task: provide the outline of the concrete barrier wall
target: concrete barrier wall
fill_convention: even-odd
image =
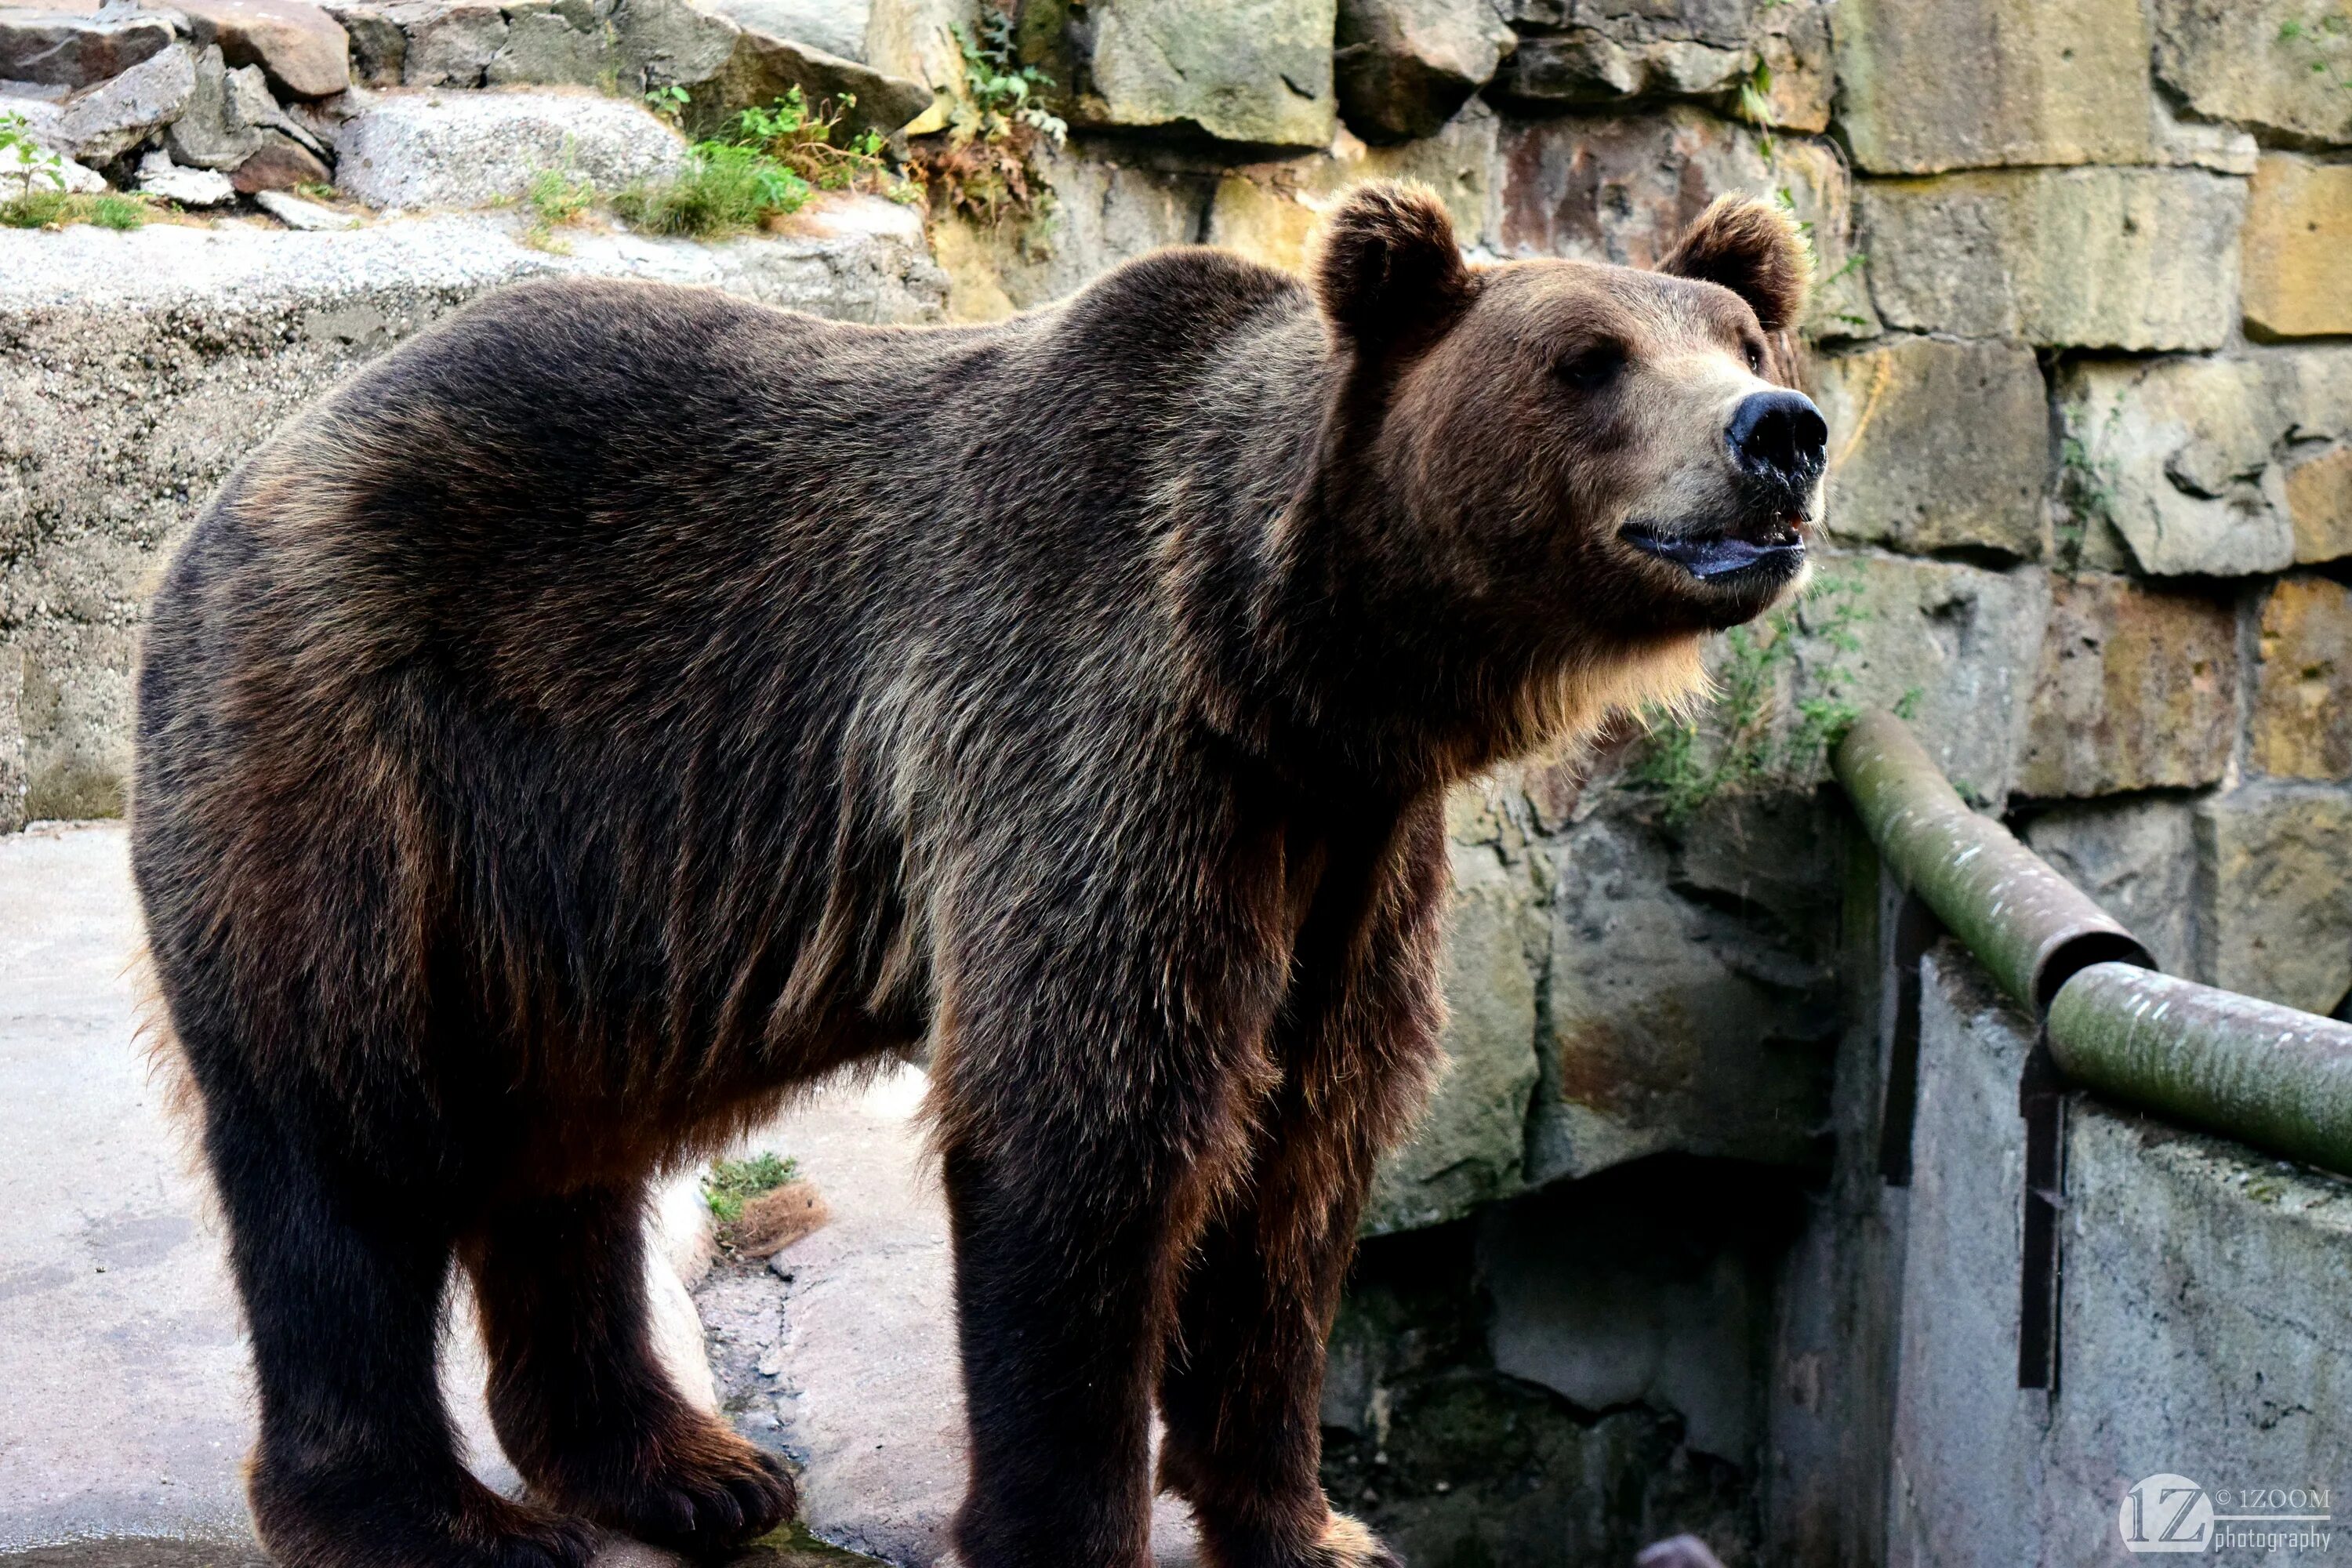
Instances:
[[[1998,993],[1966,952],[1948,942],[1927,959],[1922,983],[1918,1094],[1895,1332],[1885,1562],[1889,1568],[1989,1568],[2126,1562],[2122,1515],[2136,1484],[2167,1474],[2203,1489],[2202,1499],[2175,1483],[2143,1489],[2139,1516],[2144,1534],[2220,1532],[2211,1554],[2225,1562],[2253,1562],[2269,1552],[2319,1561],[2352,1544],[2329,1516],[2352,1513],[2352,1295],[2344,1286],[2352,1249],[2352,1184],[2071,1096],[2066,1110],[2057,1386],[2053,1393],[2016,1388],[2025,1135],[2016,1089],[2034,1037],[2032,1022]]]

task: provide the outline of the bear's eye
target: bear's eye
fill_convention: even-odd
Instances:
[[[1588,394],[1599,391],[1613,380],[1626,363],[1623,350],[1613,344],[1601,344],[1576,351],[1561,360],[1556,367],[1556,373],[1564,383],[1576,391]]]
[[[1764,346],[1759,342],[1751,342],[1745,347],[1745,356],[1751,374],[1761,375],[1766,358]]]

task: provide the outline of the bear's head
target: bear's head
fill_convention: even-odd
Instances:
[[[1570,708],[1612,707],[1696,684],[1699,635],[1755,617],[1800,584],[1825,464],[1826,425],[1810,400],[1785,385],[1787,338],[1808,289],[1809,255],[1793,221],[1772,205],[1728,196],[1705,211],[1654,270],[1553,259],[1466,265],[1443,205],[1421,187],[1384,183],[1357,188],[1332,212],[1316,264],[1314,291],[1345,369],[1341,395],[1357,510],[1379,512],[1382,552],[1404,565],[1421,595],[1447,603],[1498,645],[1528,644],[1531,676],[1547,643],[1570,671],[1599,679],[1613,652],[1649,659],[1649,689],[1591,693]]]

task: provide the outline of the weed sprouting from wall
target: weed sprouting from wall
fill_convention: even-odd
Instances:
[[[1845,659],[1862,649],[1856,627],[1868,619],[1860,575],[1824,573],[1800,601],[1755,624],[1733,628],[1724,636],[1711,700],[1686,719],[1654,714],[1647,744],[1628,775],[1629,784],[1659,796],[1668,825],[1680,825],[1716,798],[1729,794],[1809,786],[1822,756],[1856,718]],[[1794,694],[1801,673],[1806,692]]]
[[[992,8],[982,13],[975,34],[953,28],[963,63],[963,88],[938,130],[917,142],[910,157],[942,211],[960,212],[988,225],[1042,216],[1051,189],[1037,166],[1045,146],[1061,147],[1066,142],[1067,125],[1040,103],[1036,93],[1054,85],[1052,79],[1035,67],[1018,63],[1012,15]]]

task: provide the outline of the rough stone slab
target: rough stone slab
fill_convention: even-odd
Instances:
[[[966,1473],[963,1399],[956,1342],[951,1258],[945,1202],[918,1114],[928,1079],[911,1066],[884,1073],[866,1087],[845,1081],[825,1089],[746,1141],[746,1147],[790,1155],[829,1204],[832,1222],[771,1258],[765,1269],[719,1267],[698,1292],[725,1402],[745,1436],[783,1453],[798,1468],[803,1522],[819,1537],[909,1568],[948,1561],[947,1525],[962,1499]],[[1159,1499],[1153,1517],[1154,1556],[1171,1566],[1194,1560],[1189,1513],[1171,1499]]]
[[[435,0],[397,0],[383,8],[384,15],[401,29],[405,42],[399,53],[399,80],[409,87],[476,87],[481,85],[490,61],[507,40],[508,24],[499,8],[487,0],[463,0],[452,5]]]
[[[1485,0],[1339,0],[1335,74],[1340,108],[1350,128],[1370,142],[1392,143],[1431,135],[1450,121],[1470,95],[1493,77],[1499,60],[1517,45],[1517,34],[1503,25]]]
[[[1444,1043],[1447,1059],[1444,1075],[1412,1142],[1384,1163],[1368,1205],[1363,1228],[1375,1234],[1437,1224],[1466,1215],[1478,1204],[1519,1189],[1531,1093],[1537,1085],[1537,969],[1545,938],[1536,887],[1526,865],[1509,866],[1490,847],[1455,842],[1453,854],[1455,879],[1444,982],[1451,1015]]]
[[[2190,111],[2204,119],[2252,126],[2292,138],[2338,143],[2352,142],[2352,96],[2341,84],[2352,75],[2352,31],[2321,26],[2335,12],[2297,0],[2152,0],[2156,67],[2162,82],[2181,95]]]
[[[36,138],[54,142],[78,160],[93,164],[104,163],[131,149],[176,118],[189,100],[195,89],[195,57],[186,46],[175,44],[105,81],[69,96],[56,106],[54,115],[35,121]]]
[[[322,8],[305,0],[172,0],[175,7],[188,17],[198,47],[218,45],[230,67],[260,66],[274,87],[300,98],[319,98],[341,91],[350,85],[348,38],[340,25]]]
[[[136,1026],[138,985],[129,972],[141,938],[123,831],[117,826],[47,826],[0,841],[0,1149],[8,1152],[9,1202],[0,1207],[0,1552],[74,1539],[170,1537],[249,1542],[241,1465],[253,1442],[253,1399],[242,1326],[216,1220]],[[519,1481],[499,1453],[480,1394],[486,1364],[468,1311],[457,1311],[446,1350],[443,1387],[478,1474],[511,1494]],[[654,1340],[684,1388],[709,1397],[713,1388],[690,1304],[665,1247],[649,1247],[648,1283],[657,1305]],[[623,1542],[599,1568],[683,1568],[677,1558]],[[89,1568],[138,1560],[130,1549],[118,1557],[93,1552]]]
[[[1798,624],[1801,637],[1790,700],[1823,700],[1855,707],[1904,707],[1921,742],[1962,795],[1979,802],[2000,804],[2013,789],[2025,738],[2036,666],[2051,612],[2049,574],[2033,565],[1997,572],[1963,564],[1880,556],[1821,556],[1815,596],[1800,606]]]
[[[169,23],[152,16],[101,16],[0,6],[0,79],[80,89],[100,82],[163,51],[173,40]]]
[[[2237,316],[2237,246],[2244,205],[2243,183],[2202,171],[2162,169],[2066,169],[1968,173],[1919,180],[1863,182],[1858,195],[1860,226],[1877,310],[1890,326],[1971,337],[2009,338],[2037,344],[2146,350],[2216,348],[2227,341]]]
[[[1190,124],[1221,141],[1273,146],[1326,147],[1338,127],[1331,60],[1338,0],[1229,0],[1211,7],[1182,0],[1112,0],[1090,8],[1092,97],[1077,111],[1084,121],[1111,126],[1139,127]]]
[[[1808,385],[1830,426],[1832,458],[1825,525],[1835,539],[1920,553],[1957,547],[1981,547],[2023,560],[2042,553],[2043,499],[2050,463],[2046,390],[2033,353],[2019,345],[1906,337],[1883,340],[1854,353],[1811,361]]]
[[[128,764],[130,676],[136,625],[162,560],[229,469],[284,420],[353,367],[485,290],[528,277],[578,273],[715,286],[761,301],[843,319],[897,323],[937,319],[945,283],[924,253],[915,215],[880,198],[829,198],[805,210],[794,233],[713,246],[581,230],[562,258],[520,246],[514,218],[450,217],[319,234],[154,225],[123,235],[80,226],[58,234],[0,231],[0,551],[12,563],[0,581],[0,650],[20,654],[26,754],[34,816],[119,813]]]
[[[2352,880],[2345,875],[2346,847],[2352,842],[2352,791],[2320,786],[2273,784],[2242,787],[2198,805],[2196,822],[2200,893],[2199,971],[2209,984],[2322,1015],[2333,1013],[2352,988]]]
[[[1587,1175],[1646,1155],[1671,1151],[1777,1163],[1804,1163],[1827,1114],[1829,1050],[1822,1037],[1827,1016],[1807,995],[1822,979],[1809,963],[1759,933],[1753,923],[1671,891],[1667,847],[1641,821],[1604,810],[1570,830],[1560,847],[1554,881],[1548,994],[1539,1038],[1542,1071],[1530,1116],[1527,1179],[1530,1184]]]
[[[1879,328],[1850,237],[1853,226],[1852,193],[1844,164],[1826,143],[1781,137],[1768,160],[1755,130],[1678,104],[1657,115],[1505,120],[1500,130],[1493,243],[1507,256],[1558,256],[1636,266],[1652,266],[1716,196],[1736,191],[1766,197],[1786,189],[1799,218],[1811,226],[1821,279],[1802,329],[1810,336],[1866,338]]]
[[[2294,350],[2252,350],[2222,357],[2140,363],[2078,361],[2060,373],[2056,397],[2078,489],[2088,489],[2122,535],[2140,568],[2153,574],[2242,574],[2282,570],[2298,559],[2331,559],[2352,525],[2352,505],[2336,445],[2352,435],[2352,349],[2314,346]]]
[[[305,185],[331,184],[332,170],[307,149],[290,138],[276,132],[267,132],[262,146],[237,164],[231,176],[235,190],[248,196],[265,191],[290,191]]]
[[[750,30],[805,46],[857,63],[866,63],[866,34],[873,8],[867,0],[713,0],[709,8]]]
[[[174,203],[184,207],[215,207],[229,204],[238,193],[228,178],[212,170],[184,169],[173,163],[168,154],[159,150],[148,153],[142,159],[137,171],[136,189],[142,194]]]
[[[2352,333],[2352,165],[2323,163],[2284,153],[2263,157],[2250,184],[2242,257],[2244,315],[2248,333],[2271,339]]]
[[[2148,26],[2139,0],[1990,0],[1922,4],[1916,0],[1840,0],[1836,12],[1837,75],[1845,93],[1843,122],[1859,168],[1875,174],[1932,174],[1961,167],[2147,163],[2152,153]]]
[[[265,115],[257,112],[244,78],[234,81],[217,44],[205,48],[196,58],[191,96],[165,132],[164,147],[175,162],[193,168],[218,170],[236,167],[263,146]],[[253,67],[242,68],[258,76]]]
[[[2191,804],[2179,798],[2154,796],[2118,801],[2096,801],[2058,805],[2032,818],[2021,833],[2027,845],[2139,938],[2167,973],[2193,974],[2192,914],[2196,862]]]
[[[349,68],[354,85],[373,88],[398,86],[402,82],[407,47],[407,36],[385,11],[376,5],[330,5],[328,14],[343,28],[349,40]]]
[[[2034,687],[2027,742],[2016,785],[2020,792],[2040,797],[2088,796],[2148,788],[2200,786],[2221,781],[2227,770],[2235,726],[2239,665],[2234,609],[2208,595],[2145,587],[2124,576],[2084,576],[2053,580],[2050,620]]]
[[[1591,106],[1652,99],[1704,98],[1779,127],[1818,132],[1829,126],[1832,97],[1831,5],[1817,0],[1654,0],[1634,7],[1602,0],[1565,0],[1506,16],[1529,24],[1530,32],[1498,73],[1496,93],[1506,100],[1540,105]],[[1741,91],[1758,81],[1759,68],[1770,83],[1760,94]]]
[[[388,93],[344,124],[336,172],[337,189],[357,200],[382,208],[478,207],[522,196],[537,172],[562,168],[606,191],[677,173],[686,151],[677,132],[640,106],[588,93],[545,90],[509,92]]]
[[[2352,447],[2340,442],[2315,454],[2291,454],[2284,466],[2283,490],[2291,523],[2295,563],[2320,563],[2352,555]]]
[[[2259,625],[2258,658],[2250,725],[2251,763],[2255,771],[2271,776],[2323,780],[2352,780],[2352,589],[2324,577],[2292,577],[2274,584],[2263,604]]]

